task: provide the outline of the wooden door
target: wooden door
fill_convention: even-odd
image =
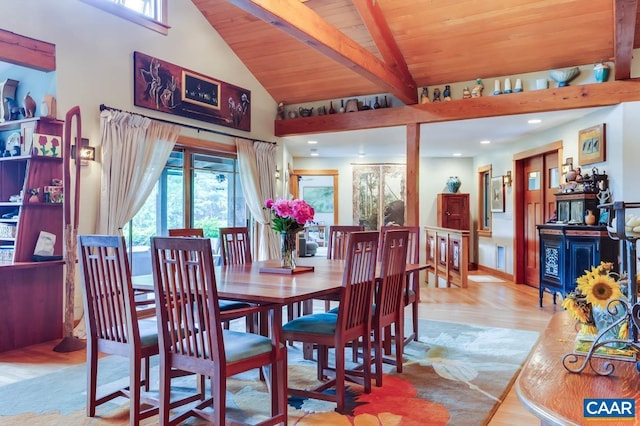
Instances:
[[[544,223],[544,190],[545,186],[543,168],[544,160],[544,156],[535,156],[524,160],[524,178],[522,182],[524,194],[524,253],[525,283],[532,285],[537,286],[539,282],[539,240],[536,225]]]
[[[438,194],[438,227],[462,230],[469,230],[469,194]]]

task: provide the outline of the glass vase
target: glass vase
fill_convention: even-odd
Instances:
[[[281,232],[281,257],[280,259],[282,268],[291,269],[295,269],[296,265],[295,261],[295,257],[296,241],[297,232]]]
[[[624,321],[614,326],[605,332],[605,330],[611,326],[616,322],[627,315],[627,311],[626,306],[623,306],[627,300],[625,296],[620,297],[621,303],[618,303],[614,306],[612,306],[610,312],[606,307],[602,308],[598,306],[592,306],[592,312],[593,318],[599,333],[602,335],[599,341],[618,339],[620,339],[619,335]],[[626,343],[612,342],[604,345],[604,346],[618,349],[624,347]]]

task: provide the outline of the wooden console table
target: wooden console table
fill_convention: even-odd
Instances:
[[[576,334],[575,321],[565,312],[559,312],[553,316],[548,327],[540,339],[530,358],[520,374],[515,385],[516,393],[523,405],[541,420],[541,425],[582,425],[588,422],[583,416],[583,402],[585,398],[635,398],[637,411],[640,406],[640,374],[636,369],[636,362],[629,362],[595,358],[593,362],[609,361],[615,363],[615,372],[610,376],[601,376],[594,372],[588,365],[583,372],[578,374],[567,371],[562,364],[562,358],[567,353],[573,351]],[[636,418],[636,422],[624,422],[606,421],[607,426],[620,425],[640,424],[640,420]]]

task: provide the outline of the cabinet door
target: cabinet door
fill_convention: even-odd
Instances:
[[[469,194],[438,194],[438,227],[462,230],[469,230]]]
[[[563,269],[565,254],[562,235],[547,235],[541,234],[540,239],[540,254],[541,258],[540,281],[541,291],[543,287],[552,288],[558,291],[562,289],[562,279],[564,268]]]
[[[577,238],[567,238],[568,250],[568,268],[564,285],[565,294],[575,289],[576,285],[576,279],[584,274],[585,270],[590,270],[592,266],[597,266],[600,261],[600,238],[585,238],[577,237]]]

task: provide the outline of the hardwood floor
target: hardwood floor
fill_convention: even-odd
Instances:
[[[562,310],[559,304],[553,305],[549,296],[545,296],[545,306],[538,309],[538,290],[532,287],[505,282],[476,282],[469,280],[469,288],[436,288],[431,285],[423,285],[421,297],[420,317],[426,319],[478,324],[488,326],[520,329],[541,332],[545,329],[552,315]],[[0,353],[0,386],[49,373],[62,367],[85,362],[85,350],[68,353],[58,353],[51,351],[58,341],[31,346],[18,350]],[[489,423],[489,426],[510,426],[515,424],[524,426],[540,424],[539,420],[525,409],[520,403],[512,389]]]

